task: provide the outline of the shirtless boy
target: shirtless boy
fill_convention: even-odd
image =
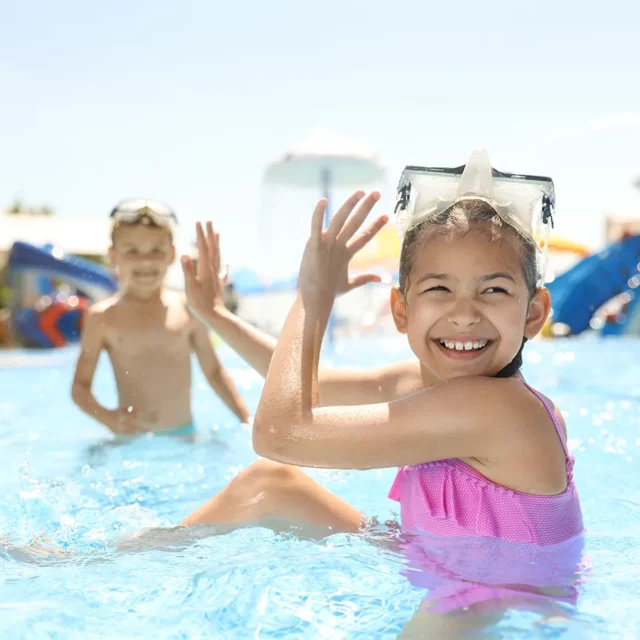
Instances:
[[[79,408],[118,435],[131,436],[150,431],[183,435],[193,432],[191,406],[191,351],[195,352],[208,383],[237,417],[244,422],[249,421],[250,415],[237,389],[215,353],[207,328],[190,313],[183,295],[165,288],[164,281],[167,270],[175,258],[172,227],[177,220],[172,210],[161,204],[143,200],[122,202],[110,213],[113,220],[110,257],[120,283],[120,293],[92,306],[84,321],[80,355],[77,362],[71,395]],[[108,409],[96,401],[91,389],[100,351],[107,350],[114,372],[119,400],[117,409]]]

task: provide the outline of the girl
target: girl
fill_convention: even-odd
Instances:
[[[182,524],[236,524],[273,518],[302,521],[343,531],[359,531],[365,523],[362,513],[322,487],[292,465],[341,469],[400,468],[389,495],[400,503],[403,529],[449,536],[479,536],[539,545],[554,545],[578,536],[584,529],[562,417],[550,400],[526,384],[520,373],[522,347],[542,329],[550,309],[549,291],[539,285],[535,221],[545,231],[552,220],[553,185],[550,179],[503,174],[492,169],[485,153],[476,151],[467,165],[453,170],[406,168],[401,181],[397,209],[405,233],[401,252],[399,286],[391,292],[391,309],[397,330],[406,336],[417,360],[372,372],[319,372],[320,347],[336,295],[369,279],[347,281],[348,262],[388,221],[384,215],[360,230],[380,194],[356,192],[341,206],[325,231],[322,227],[326,201],[321,199],[312,215],[311,234],[300,265],[297,296],[276,345],[224,310],[219,279],[218,238],[208,224],[207,237],[198,225],[199,266],[197,275],[188,257],[183,259],[187,296],[194,311],[267,378],[253,425],[253,444],[257,453],[272,461],[259,461],[240,474],[219,494],[185,519]]]

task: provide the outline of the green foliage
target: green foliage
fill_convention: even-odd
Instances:
[[[18,196],[9,207],[7,211],[9,215],[29,215],[34,216],[39,215],[46,216],[50,216],[54,215],[54,209],[48,205],[44,205],[35,207],[26,205]]]

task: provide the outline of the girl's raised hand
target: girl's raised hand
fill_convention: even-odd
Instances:
[[[212,222],[206,222],[206,234],[200,222],[196,224],[198,256],[197,269],[195,269],[192,259],[187,256],[182,256],[182,264],[185,281],[185,290],[188,302],[193,311],[202,319],[210,312],[216,308],[224,308],[224,287],[226,283],[228,272],[228,267],[221,271],[220,262],[219,234],[214,231]]]
[[[361,249],[381,230],[388,220],[387,216],[380,216],[361,231],[359,231],[373,207],[380,198],[380,194],[375,191],[364,197],[364,192],[358,191],[348,198],[338,210],[332,219],[327,229],[323,231],[324,214],[327,204],[326,199],[319,200],[313,213],[311,234],[304,251],[298,279],[298,288],[303,297],[312,296],[332,302],[336,294],[378,279],[370,274],[349,281],[347,276],[349,260]]]

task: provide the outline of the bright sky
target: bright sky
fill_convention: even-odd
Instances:
[[[227,2],[204,0],[166,1],[0,0],[0,207],[20,195],[29,205],[51,204],[59,215],[105,217],[115,202],[128,196],[164,199],[176,209],[188,237],[195,219],[213,217],[222,233],[226,257],[236,266],[268,259],[265,270],[298,254],[303,239],[292,220],[307,220],[316,194],[278,199],[260,187],[264,165],[301,141],[312,128],[324,127],[374,148],[390,171],[384,204],[390,205],[398,176],[405,164],[462,165],[474,148],[486,148],[497,169],[551,175],[556,182],[558,231],[573,239],[597,245],[601,238],[603,212],[620,207],[635,195],[629,184],[640,172],[640,93],[638,88],[640,4],[631,0],[602,2],[512,1],[406,2],[333,0],[311,3],[298,0]]]

